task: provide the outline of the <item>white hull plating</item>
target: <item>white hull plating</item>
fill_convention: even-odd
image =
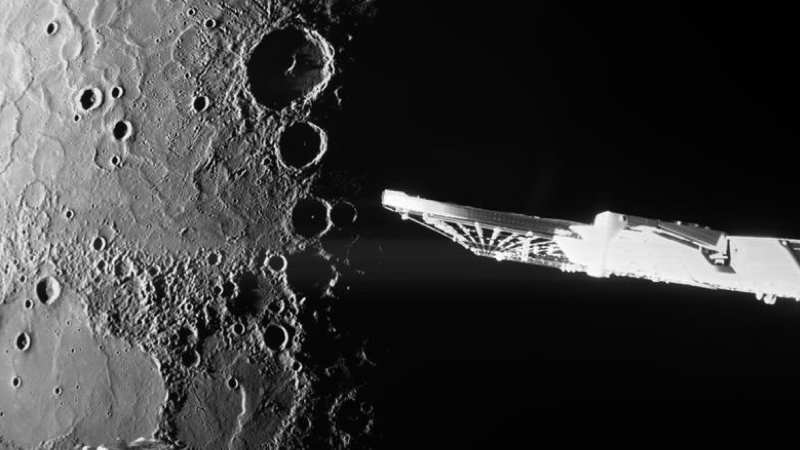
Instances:
[[[732,236],[709,228],[606,212],[598,214],[592,224],[498,212],[438,202],[409,196],[401,192],[386,190],[383,195],[383,206],[446,236],[478,255],[553,267],[572,272],[584,272],[594,277],[623,276],[709,288],[753,293],[768,303],[774,303],[777,297],[800,299],[800,240]]]

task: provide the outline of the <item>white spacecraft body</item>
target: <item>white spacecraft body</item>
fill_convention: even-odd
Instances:
[[[477,255],[553,267],[570,272],[584,272],[593,277],[624,276],[717,289],[748,292],[770,304],[780,297],[800,299],[800,240],[737,236],[695,225],[664,221],[608,212],[597,214],[593,224],[494,211],[433,201],[407,195],[403,192],[386,190],[381,198],[383,206],[448,237]]]

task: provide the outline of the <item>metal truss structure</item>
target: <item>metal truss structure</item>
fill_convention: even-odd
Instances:
[[[584,272],[593,277],[624,276],[710,288],[754,293],[756,297],[772,304],[779,297],[800,299],[800,240],[735,236],[706,227],[606,212],[596,215],[593,224],[494,211],[434,201],[410,196],[398,191],[385,190],[381,201],[384,207],[449,238],[479,256],[558,268],[568,272]]]

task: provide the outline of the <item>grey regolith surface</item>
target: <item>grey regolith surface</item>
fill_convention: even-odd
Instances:
[[[299,317],[303,301],[286,278],[291,254],[305,253],[328,265],[314,241],[329,228],[330,200],[312,198],[309,169],[324,162],[327,134],[308,119],[313,103],[331,92],[340,50],[300,12],[323,10],[330,5],[246,1],[192,2],[161,0],[4,0],[0,6],[0,449],[107,447],[227,449],[302,448],[311,423],[305,412],[314,403],[313,375],[296,359],[306,331]],[[336,269],[331,267],[326,278],[314,280],[323,296],[336,282]],[[346,445],[349,439],[333,430],[328,445]],[[309,214],[308,226],[300,230],[292,216]]]

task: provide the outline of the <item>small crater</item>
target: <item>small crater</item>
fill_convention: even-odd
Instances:
[[[38,281],[35,288],[36,295],[40,302],[46,304],[50,304],[56,300],[60,296],[61,290],[61,286],[57,279],[50,276],[46,276]]]
[[[232,330],[232,332],[237,335],[241,335],[244,334],[245,330],[245,325],[241,322],[237,322],[233,325]]]
[[[111,88],[110,93],[111,98],[116,99],[117,99],[121,98],[124,94],[124,88],[118,85]]]
[[[73,219],[74,215],[74,211],[71,209],[65,209],[64,214],[64,216],[66,220],[69,220]]]
[[[46,33],[48,36],[52,36],[56,34],[58,32],[59,26],[57,22],[54,21],[47,24],[46,29]]]
[[[221,285],[221,289],[220,293],[223,297],[228,298],[232,297],[236,292],[236,286],[231,280],[227,280]]]
[[[189,17],[192,17],[196,15],[197,11],[194,7],[192,7],[188,9],[186,13]]]
[[[308,198],[299,200],[292,210],[292,224],[296,233],[306,238],[313,238],[321,235],[327,230],[329,226],[328,207],[327,203],[315,198]]]
[[[287,263],[286,258],[282,255],[272,255],[267,262],[267,265],[270,270],[274,272],[282,272],[286,269]]]
[[[56,396],[60,396],[62,393],[62,389],[60,386],[56,386],[53,391],[54,395]]]
[[[344,431],[352,435],[357,435],[363,432],[368,425],[369,421],[369,417],[361,412],[360,405],[354,400],[345,400],[340,406],[337,412],[337,421],[340,428]]]
[[[14,376],[11,381],[11,386],[15,389],[17,389],[21,387],[22,381],[20,377],[18,376]]]
[[[185,346],[189,345],[196,340],[196,335],[195,331],[191,328],[184,326],[179,328],[175,336],[176,339],[179,346]]]
[[[343,200],[332,207],[330,215],[332,223],[338,227],[343,227],[351,225],[354,223],[357,217],[357,211],[354,205]]]
[[[279,156],[281,160],[286,166],[298,169],[302,169],[310,166],[318,162],[326,152],[327,146],[327,137],[323,130],[311,123],[305,122],[291,125],[282,132],[279,142]]]
[[[200,355],[197,351],[193,349],[188,350],[183,352],[181,356],[181,361],[184,366],[188,368],[192,368],[198,366],[200,361]]]
[[[23,302],[23,307],[28,310],[33,308],[33,301],[30,299],[25,299],[24,304]]]
[[[361,350],[361,358],[366,361],[372,364],[377,364],[383,362],[387,356],[388,352],[386,345],[375,339],[372,339],[365,342]]]
[[[218,25],[217,19],[209,18],[204,21],[204,26],[208,29],[212,29],[216,28]]]
[[[318,33],[308,30],[292,27],[270,32],[255,48],[247,63],[247,73],[253,96],[262,105],[276,109],[282,109],[297,100],[310,100],[316,97],[326,86],[333,72],[333,49]]]
[[[195,112],[202,112],[208,109],[210,103],[208,97],[201,95],[194,98],[192,105]]]
[[[268,305],[268,310],[274,314],[280,314],[284,309],[284,305],[283,301],[279,300],[276,300],[272,302]]]
[[[102,92],[96,88],[86,88],[80,93],[78,100],[80,106],[82,110],[87,112],[95,109],[102,105],[103,97]]]
[[[232,377],[229,377],[227,381],[227,385],[231,390],[235,390],[239,387],[239,383],[237,379],[235,377],[231,376]]]
[[[127,258],[123,258],[116,261],[114,265],[113,270],[114,275],[118,280],[122,281],[130,276],[134,274],[135,270],[134,264],[131,260]]]
[[[221,260],[221,258],[220,254],[216,252],[213,252],[208,254],[207,259],[208,264],[212,266],[215,266],[219,264]]]
[[[39,181],[28,184],[24,189],[22,195],[25,204],[28,208],[35,209],[41,207],[45,200],[47,192],[47,190],[43,184]]]
[[[304,432],[310,430],[312,424],[310,419],[305,416],[301,416],[297,418],[297,420],[296,425],[298,429]]]
[[[106,249],[107,243],[106,239],[101,236],[98,236],[93,239],[92,244],[92,248],[96,251],[102,251]]]
[[[16,348],[21,351],[27,351],[30,347],[31,342],[30,337],[27,332],[21,332],[17,337],[15,341]]]
[[[298,295],[304,295],[317,296],[326,292],[336,280],[336,273],[330,262],[317,252],[309,250],[292,255],[289,259],[286,271],[287,280],[290,288]]]
[[[279,325],[271,324],[266,327],[263,333],[264,341],[268,348],[274,351],[280,351],[284,349],[288,340],[288,334],[284,327]]]
[[[119,156],[117,155],[113,155],[110,159],[110,165],[113,167],[119,167],[121,160]]]
[[[112,127],[112,133],[115,139],[121,141],[126,141],[131,137],[132,133],[132,124],[128,121],[119,121]]]

